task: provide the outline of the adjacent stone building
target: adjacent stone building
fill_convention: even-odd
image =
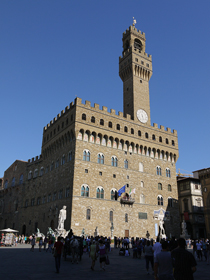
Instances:
[[[203,200],[201,184],[199,178],[189,177],[185,177],[177,176],[177,181],[178,193],[180,212],[180,219],[181,221],[185,220],[187,228],[188,235],[193,239],[203,238],[207,236],[206,235],[204,215]]]
[[[204,212],[206,229],[207,237],[209,240],[210,238],[210,168],[205,168],[193,172],[194,177],[199,178],[201,184],[203,199]]]
[[[164,227],[168,236],[179,236],[180,230],[178,199],[176,176],[176,162],[179,156],[178,147],[177,131],[155,124],[151,125],[150,112],[149,81],[152,75],[152,57],[145,52],[145,34],[132,25],[123,34],[123,50],[122,55],[119,59],[119,75],[123,82],[123,112],[116,113],[112,108],[110,113],[105,105],[100,110],[98,104],[91,105],[88,100],[83,103],[81,99],[77,98],[50,122],[43,130],[42,152],[40,156],[28,161],[24,177],[24,183],[21,187],[21,207],[17,207],[21,214],[16,221],[19,231],[28,234],[35,231],[37,227],[46,234],[47,227],[57,228],[58,214],[63,205],[67,205],[67,219],[65,223],[65,229],[72,228],[75,234],[80,235],[84,227],[86,234],[93,235],[97,226],[99,234],[110,236],[112,227],[113,235],[120,236],[146,236],[147,229],[153,239],[158,233],[158,226],[160,217],[164,218]],[[117,198],[117,191],[126,185],[125,192]],[[14,213],[10,213],[10,221],[8,225],[12,226]],[[4,198],[5,205],[8,202]]]

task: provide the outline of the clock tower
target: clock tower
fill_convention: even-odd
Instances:
[[[119,75],[123,82],[123,110],[125,117],[128,113],[134,121],[138,121],[142,124],[151,125],[150,114],[149,82],[150,78],[152,75],[152,57],[145,52],[146,44],[145,33],[141,32],[135,28],[135,19],[133,25],[128,28],[123,34],[123,48],[122,57],[119,58]]]

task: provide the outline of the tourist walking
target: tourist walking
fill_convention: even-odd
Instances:
[[[156,280],[173,280],[173,270],[171,254],[168,250],[168,242],[166,241],[165,240],[162,244],[162,251],[156,255],[155,259],[154,260],[154,276]]]
[[[99,254],[100,258],[99,256],[100,265],[101,269],[105,271],[106,254],[106,250],[105,243],[104,245],[102,240],[100,240],[99,243]]]
[[[174,249],[171,253],[173,266],[174,268],[174,276],[175,280],[193,280],[193,274],[196,270],[196,266],[197,264],[195,259],[192,253],[188,252],[185,248],[186,246],[185,239],[181,238],[178,241],[178,248]]]
[[[159,241],[159,237],[157,237],[156,242],[153,246],[154,255],[154,259],[155,258],[157,254],[161,252],[162,248],[162,246],[160,242]]]
[[[32,236],[31,243],[31,247],[32,245],[31,250],[33,253],[34,251],[34,247],[36,242],[35,237],[36,236]]]
[[[90,249],[89,258],[90,256],[92,261],[91,268],[93,270],[94,270],[95,262],[97,258],[96,251],[97,253],[96,249],[96,245],[95,240],[93,240],[91,246],[90,244]]]
[[[149,274],[149,263],[151,263],[152,270],[154,270],[154,264],[153,249],[151,245],[150,246],[150,242],[151,241],[147,240],[146,245],[144,248],[145,252],[145,256],[146,264],[147,274]]]
[[[41,252],[41,250],[43,243],[42,237],[40,237],[39,244],[39,252]]]
[[[57,243],[56,241],[54,244],[54,255],[55,259],[56,273],[59,273],[60,269],[60,263],[63,246],[63,243],[61,241],[61,237],[58,237]]]

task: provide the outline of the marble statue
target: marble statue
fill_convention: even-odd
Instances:
[[[60,211],[58,221],[58,230],[64,230],[64,223],[66,219],[66,206],[64,205],[62,209]]]

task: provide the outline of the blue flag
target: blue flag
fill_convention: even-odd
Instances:
[[[120,189],[118,191],[118,196],[122,196],[120,195],[125,192],[126,185],[125,187],[125,185]]]

